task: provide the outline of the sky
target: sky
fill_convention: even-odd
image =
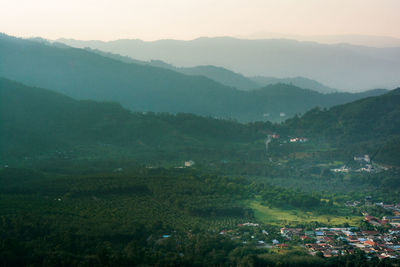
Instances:
[[[0,11],[0,32],[19,37],[41,37],[53,40],[59,38],[71,38],[85,40],[102,40],[106,41],[125,38],[134,39],[140,39],[148,41],[162,39],[176,39],[189,40],[204,36],[245,36],[260,32],[279,33],[298,35],[333,35],[352,34],[400,37],[400,0],[67,0],[1,0]]]

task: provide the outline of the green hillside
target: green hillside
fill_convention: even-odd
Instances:
[[[370,97],[346,104],[333,107],[327,110],[315,109],[308,112],[300,118],[296,117],[288,120],[284,123],[284,128],[293,134],[309,136],[332,143],[341,148],[349,147],[360,146],[372,152],[377,159],[387,163],[391,163],[400,166],[400,87],[387,93],[381,96],[374,97]]]
[[[380,139],[398,135],[400,134],[400,87],[381,96],[374,97],[370,97],[346,104],[333,107],[327,110],[315,109],[306,113],[301,119],[296,118],[288,120],[285,124],[299,131],[316,135],[320,134],[331,138],[350,142],[359,141],[364,141],[374,139]]]
[[[201,117],[195,115],[179,113],[175,115],[148,113],[133,113],[123,108],[117,103],[105,103],[90,101],[78,101],[55,92],[43,89],[30,87],[5,79],[0,79],[0,149],[3,160],[14,157],[47,156],[63,152],[75,158],[91,156],[101,158],[113,156],[152,159],[168,158],[172,160],[197,159],[233,158],[243,154],[248,154],[252,143],[266,135],[254,125],[245,125],[230,121]],[[255,147],[261,153],[264,149],[262,144]]]

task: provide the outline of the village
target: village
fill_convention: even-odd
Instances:
[[[398,240],[400,236],[400,228],[391,228],[382,232],[377,229],[371,230],[361,230],[358,228],[353,227],[341,228],[333,228],[323,227],[321,228],[316,228],[311,231],[304,231],[300,228],[282,228],[281,233],[287,240],[291,240],[295,238],[300,238],[304,245],[311,255],[322,255],[325,257],[329,257],[343,255],[347,253],[352,254],[357,249],[364,251],[367,255],[371,256],[374,255],[380,258],[384,258],[388,257],[393,258],[398,258],[400,255],[400,246]]]
[[[389,168],[373,161],[373,156],[366,154],[361,155],[354,155],[351,160],[346,163],[340,167],[336,166],[330,169],[331,172],[336,173],[348,173],[353,172],[358,173],[362,172],[369,173],[378,173],[383,171],[387,171]],[[268,147],[272,140],[276,140],[279,144],[279,146],[294,144],[302,144],[310,142],[310,139],[305,137],[299,136],[294,136],[283,138],[277,133],[268,134],[265,141],[266,149],[267,154],[269,151]]]
[[[332,172],[339,173],[360,172],[377,173],[388,170],[388,168],[377,163],[373,162],[368,154],[359,156],[357,155],[353,157],[354,161],[346,165],[344,165],[339,168],[335,168],[331,169]]]
[[[381,259],[386,258],[400,258],[400,228],[396,227],[400,225],[400,216],[387,216],[379,219],[372,216],[366,215],[364,221],[368,223],[376,221],[387,228],[375,227],[367,230],[356,227],[320,227],[312,229],[282,227],[278,233],[271,233],[262,228],[259,224],[247,222],[243,224],[239,224],[237,229],[223,230],[219,234],[229,237],[233,240],[240,240],[244,244],[253,244],[259,249],[289,249],[297,247],[301,247],[307,250],[310,255],[328,257],[351,254],[356,250],[364,251],[368,257],[376,256]],[[371,223],[372,226],[376,224]]]
[[[390,204],[376,203],[375,205],[379,206],[388,211],[392,212],[393,216],[384,216],[380,219],[363,212],[364,217],[363,222],[360,227],[317,227],[313,228],[307,227],[284,227],[280,228],[279,232],[270,230],[271,228],[267,231],[268,226],[250,222],[238,224],[236,229],[222,230],[219,234],[226,236],[234,240],[242,241],[243,244],[251,244],[255,246],[259,249],[274,249],[281,250],[299,247],[304,248],[310,255],[328,257],[351,254],[358,250],[365,252],[368,257],[389,258],[400,258],[400,204]]]

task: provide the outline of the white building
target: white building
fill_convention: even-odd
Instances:
[[[190,160],[189,161],[185,161],[184,164],[185,167],[191,167],[196,163],[194,161]]]

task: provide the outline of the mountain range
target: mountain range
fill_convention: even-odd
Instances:
[[[178,72],[188,75],[203,76],[218,82],[224,85],[236,88],[240,90],[250,90],[260,88],[265,86],[279,83],[290,84],[304,89],[308,89],[322,93],[328,93],[337,92],[338,90],[331,88],[313,80],[302,77],[288,78],[280,78],[259,76],[253,77],[247,77],[243,75],[224,68],[211,65],[206,66],[184,67],[179,68],[159,60],[141,61],[117,54],[106,52],[96,49],[84,48],[90,51],[100,54],[100,55],[118,60],[128,63],[147,65],[169,69]],[[59,45],[59,43],[55,43],[55,45]]]
[[[191,41],[169,40],[162,40],[150,42],[139,40],[124,39],[106,42],[100,41],[83,41],[67,39],[58,39],[57,41],[75,47],[83,48],[88,47],[131,57],[140,60],[149,61],[154,59],[163,61],[178,67],[191,67],[201,65],[212,65],[226,68],[247,76],[288,77],[306,77],[323,83],[330,87],[348,91],[357,91],[375,88],[394,88],[399,85],[400,61],[400,47],[380,48],[342,44],[321,44],[313,42],[302,42],[284,39],[247,40],[228,37],[216,37],[214,38],[199,38]]]
[[[235,119],[242,121],[268,120],[279,121],[317,106],[326,107],[349,102],[363,97],[382,94],[386,90],[376,90],[353,94],[349,93],[343,93],[323,94],[313,91],[286,84],[277,84],[254,90],[244,91],[224,85],[203,76],[185,75],[179,72],[169,69],[134,63],[129,63],[103,56],[84,49],[73,48],[63,45],[44,43],[0,35],[0,76],[13,80],[19,81],[27,85],[51,89],[77,99],[88,99],[100,101],[115,101],[121,103],[124,107],[134,111],[168,112],[172,113],[185,112],[201,115]]]
[[[287,39],[300,41],[315,42],[325,44],[347,44],[363,46],[376,47],[385,48],[396,47],[400,47],[400,38],[393,37],[387,36],[380,36],[357,34],[328,35],[299,35],[278,33],[264,32],[257,32],[255,33],[238,37],[244,39]]]

